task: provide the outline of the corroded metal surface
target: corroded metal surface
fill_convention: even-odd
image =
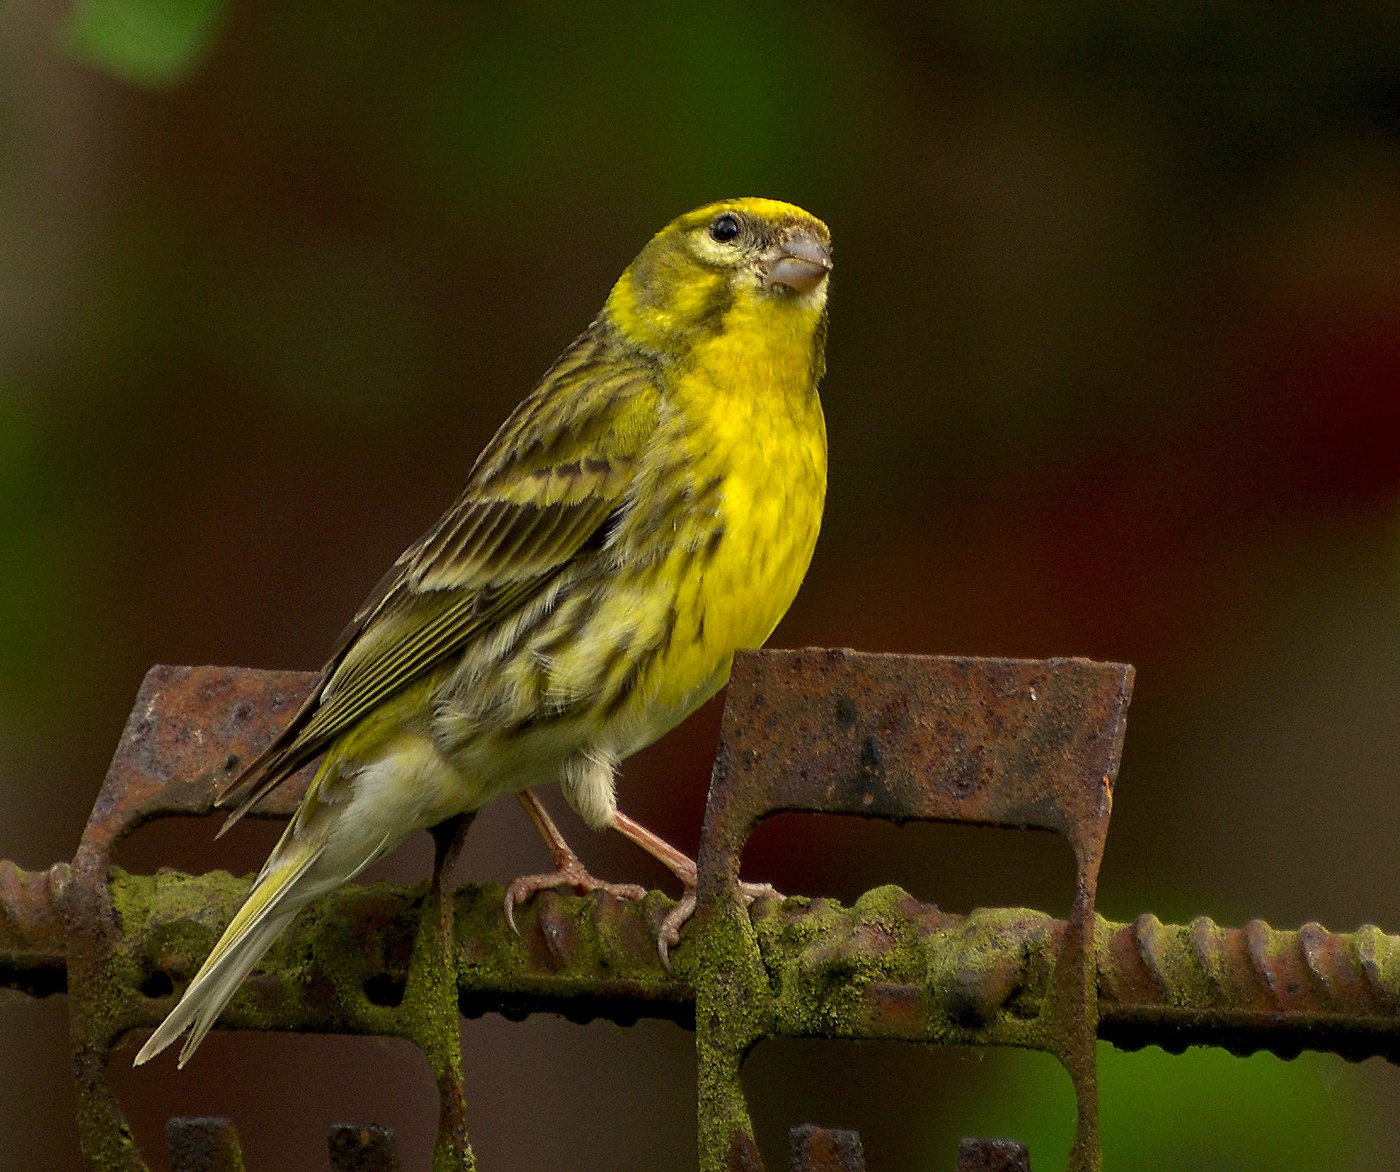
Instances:
[[[846,1129],[827,1129],[804,1123],[789,1130],[789,1172],[865,1172],[866,1165],[863,1147],[858,1131]]]
[[[1076,1087],[1077,1124],[1070,1162],[1071,1172],[1094,1172],[1099,1166],[1095,1059],[1094,902],[1133,679],[1131,666],[1070,659],[1038,661],[867,654],[844,650],[809,649],[737,655],[726,701],[700,848],[698,915],[703,953],[697,980],[701,1164],[703,1172],[735,1167],[734,1154],[753,1141],[739,1074],[743,1056],[762,1037],[793,1031],[761,979],[759,949],[740,897],[739,862],[746,839],[762,819],[786,810],[849,814],[899,821],[918,819],[1053,831],[1067,838],[1076,857],[1076,893],[1069,921],[1037,1010],[1001,1041],[1048,1051],[1062,1061]],[[840,1020],[883,1018],[890,1030],[920,1011],[918,991],[889,985]]]
[[[119,907],[109,875],[112,850],[123,837],[154,817],[209,814],[220,789],[260,752],[298,710],[317,679],[313,674],[202,667],[159,667],[147,673],[62,889],[73,1061],[77,1083],[80,1136],[88,1166],[119,1172],[137,1172],[145,1167],[105,1073],[111,1048],[130,1028],[148,1023],[153,1003],[173,988],[172,940],[158,957],[132,955],[122,926],[132,918],[131,907]],[[462,1100],[457,1006],[453,979],[434,968],[455,963],[441,950],[415,948],[399,1003],[376,1031],[412,1040],[428,1058],[443,1101],[433,1167],[468,1172],[475,1165],[467,1143]],[[289,779],[260,802],[253,816],[286,818],[297,808],[309,778],[309,769]],[[187,980],[196,965],[187,954],[184,975]],[[201,959],[214,941],[202,943]],[[257,991],[257,977],[247,983]]]
[[[1014,1044],[1018,1023],[1037,1014],[1068,925],[1029,909],[989,909],[955,916],[890,887],[868,893],[852,907],[800,897],[755,903],[751,918],[784,1032],[814,1036]],[[1304,930],[1221,927],[1204,918],[1174,926],[1145,915],[1133,923],[1096,922],[1099,1036],[1122,1047],[1212,1045],[1243,1054],[1265,1049],[1289,1058],[1305,1049],[1400,1062],[1400,939],[1371,926],[1341,934],[1311,924]],[[627,1026],[642,1018],[670,1020],[690,1029],[694,1022],[693,952],[688,935],[676,951],[674,974],[661,968],[653,933],[672,903],[658,891],[638,903],[546,892],[521,908],[517,938],[501,914],[502,888],[468,884],[456,892],[459,1008],[466,1017],[496,1012],[516,1021],[544,1011],[581,1024],[598,1018]],[[226,1028],[359,1033],[391,1032],[390,1010],[401,1004],[424,890],[379,884],[347,887],[295,923],[220,1021]],[[134,876],[113,872],[122,932],[118,966],[135,983],[114,988],[122,1017],[134,1030],[158,1023],[246,893],[247,881],[222,874]],[[8,972],[7,987],[24,990],[37,978],[21,964]],[[51,955],[39,951],[39,972],[52,973]],[[36,883],[47,873],[17,872]],[[51,940],[61,950],[61,927]]]
[[[151,669],[143,682],[84,833],[83,847],[110,847],[138,827],[157,816],[208,814],[220,786],[238,775],[240,767],[264,748],[298,709],[318,676],[314,673],[211,667],[179,667],[160,665]],[[254,811],[255,816],[288,818],[299,803],[309,775],[304,771],[273,791]]]
[[[1107,815],[1122,745],[1132,668],[1080,660],[1011,660],[875,654],[809,648],[737,656],[724,712],[713,809],[723,802],[725,848],[741,843],[757,820],[782,810],[859,814],[898,821],[915,819],[1050,830],[1066,836],[1077,851],[1090,849]]]
[[[143,1017],[140,975],[122,968],[122,928],[107,881],[112,850],[123,837],[153,817],[208,812],[220,782],[235,773],[240,762],[266,744],[304,696],[311,678],[301,673],[259,672],[225,668],[155,667],[146,675],[71,865],[55,892],[65,929],[71,1041],[80,1140],[88,1167],[113,1172],[140,1172],[145,1166],[105,1073],[112,1044]],[[274,797],[264,814],[285,816],[293,807],[302,784],[298,780]]]
[[[56,891],[68,874],[67,864],[57,864],[48,871],[39,873],[24,871],[8,860],[0,860],[0,988],[12,988],[40,998],[67,989],[67,979],[65,930]]]
[[[1029,1154],[1025,1145],[1009,1139],[964,1138],[959,1144],[957,1172],[1031,1172]]]
[[[222,1117],[173,1117],[167,1122],[166,1137],[170,1172],[244,1172],[245,1166],[237,1133],[231,1121]]]
[[[328,1138],[329,1155],[332,1172],[401,1172],[393,1129],[374,1125],[364,1127],[341,1124],[331,1126]]]
[[[655,891],[638,904],[544,892],[522,909],[520,937],[505,925],[500,888],[468,886],[455,893],[455,1007],[465,1014],[558,1012],[571,1020],[665,1018],[690,1026],[710,1007],[701,1032],[700,1088],[727,1107],[747,1040],[772,1033],[1054,1048],[1044,1024],[1078,988],[1067,975],[1096,979],[1097,1035],[1121,1046],[1206,1044],[1291,1055],[1308,1048],[1400,1061],[1400,940],[1371,927],[1336,935],[1316,924],[1279,932],[1257,921],[1231,930],[1204,919],[1168,926],[1147,915],[1128,925],[1084,920],[1108,810],[1129,670],[1080,662],[932,661],[823,651],[740,657],[701,854],[702,912],[673,953],[675,973],[662,968],[653,941],[671,902]],[[81,1130],[88,1167],[133,1172],[144,1167],[105,1079],[107,1057],[128,1031],[153,1026],[164,1016],[246,894],[248,881],[223,874],[134,876],[109,867],[114,843],[150,817],[207,813],[218,784],[271,738],[311,685],[311,676],[214,668],[155,668],[146,679],[74,862],[31,873],[0,861],[0,985],[40,996],[68,989]],[[1082,866],[1074,916],[1066,922],[1019,908],[950,915],[892,888],[875,889],[849,908],[818,899],[759,900],[748,913],[731,897],[739,847],[755,822],[779,808],[812,808],[888,817],[946,817],[1053,829],[1070,837]],[[440,1021],[422,1011],[413,966],[427,898],[426,887],[345,887],[300,916],[222,1015],[225,1028],[389,1034],[432,1043]],[[762,1168],[750,1133],[730,1126],[719,1167]],[[303,779],[293,779],[257,813],[286,816],[299,800]],[[1080,940],[1092,940],[1092,966],[1080,964]],[[941,684],[919,676],[941,662]],[[718,1029],[727,1046],[705,1048]],[[1079,781],[1058,789],[1045,776]]]
[[[1223,928],[1202,916],[1185,925],[1167,925],[1146,914],[1108,934],[1099,955],[1101,1036],[1125,1049],[1154,1044],[1176,1053],[1196,1043],[1220,1046],[1243,1055],[1263,1048],[1288,1058],[1306,1049],[1332,1051],[1356,1060],[1377,1055],[1400,1062],[1400,940],[1369,924],[1352,933],[1334,933],[1313,922],[1295,931],[1276,930],[1256,919],[1242,928]]]

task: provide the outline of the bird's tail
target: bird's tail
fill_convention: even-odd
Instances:
[[[253,886],[251,892],[176,1006],[137,1054],[133,1065],[141,1065],[172,1044],[187,1028],[191,1031],[180,1053],[179,1067],[187,1062],[238,987],[285,926],[325,885],[306,882],[310,870],[324,852],[324,838],[319,845],[297,840],[290,828]],[[285,851],[291,858],[281,858]]]

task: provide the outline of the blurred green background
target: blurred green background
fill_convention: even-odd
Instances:
[[[1077,3],[449,4],[235,0],[9,0],[0,18],[0,855],[34,869],[70,856],[142,674],[154,661],[313,668],[386,564],[445,507],[496,424],[600,305],[611,282],[653,230],[684,209],[735,193],[787,198],[828,220],[837,240],[827,381],[832,480],[824,533],[806,586],[774,642],[917,652],[1091,656],[1133,661],[1139,674],[1100,894],[1104,913],[1400,928],[1400,228],[1400,9],[1394,4],[1083,0]],[[1311,1170],[1400,1168],[1400,1076],[1379,1062],[1103,1052],[1102,1098],[1109,1169]],[[659,1022],[630,1029],[485,1019],[464,1024],[473,1141],[490,1172],[694,1167],[692,1039]],[[959,1133],[1027,1137],[1039,1168],[1062,1167],[1072,1114],[1068,1078],[1040,1056],[768,1042],[746,1072],[770,1166],[781,1167],[788,1124],[861,1127],[872,1172],[951,1169]],[[393,1123],[410,1168],[425,1162],[435,1110],[425,1064],[406,1046],[361,1039],[215,1035],[182,1075],[168,1062],[115,1075],[147,1153],[162,1168],[161,1127],[170,1113],[230,1113],[242,1129],[250,1169],[320,1167],[330,1121]],[[1067,908],[1073,865],[1050,837],[787,818],[763,827],[745,867],[789,891],[849,897],[887,880],[957,911],[985,902]],[[77,1167],[62,997],[38,1004],[0,993],[0,1169]],[[718,710],[714,706],[624,769],[623,808],[685,847],[697,841]],[[255,868],[274,831],[247,825],[213,847],[212,825],[154,826],[125,848],[126,865]],[[462,876],[502,880],[545,863],[520,810],[506,802],[477,821]],[[651,861],[564,820],[598,874],[668,885]],[[423,835],[378,872],[417,880],[430,860]]]

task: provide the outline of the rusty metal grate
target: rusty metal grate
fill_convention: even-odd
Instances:
[[[1122,925],[1095,916],[1093,902],[1132,679],[1130,667],[1073,660],[1023,661],[893,656],[814,650],[740,656],[728,697],[702,842],[700,908],[666,972],[652,942],[671,901],[656,891],[637,904],[547,892],[522,909],[520,938],[505,925],[499,887],[467,885],[456,892],[456,971],[444,982],[419,966],[423,887],[348,886],[297,920],[223,1014],[225,1028],[396,1035],[427,1053],[445,1100],[455,1093],[459,1014],[558,1012],[571,1020],[665,1018],[697,1030],[702,1170],[762,1168],[737,1073],[746,1051],[763,1036],[894,1038],[928,1043],[1033,1047],[1057,1056],[1074,1078],[1079,1112],[1072,1168],[1098,1168],[1093,1038],[1127,1047],[1209,1045],[1292,1056],[1305,1048],[1400,1059],[1400,940],[1371,927],[1336,935],[1315,924],[1279,932],[1258,921],[1230,930],[1205,919],[1169,926],[1148,915]],[[240,669],[156,667],[147,675],[74,859],[34,874],[0,861],[0,984],[37,996],[68,992],[82,1150],[89,1168],[125,1172],[145,1168],[105,1074],[111,1049],[127,1031],[156,1025],[241,901],[248,882],[224,874],[135,876],[110,866],[114,845],[151,818],[208,812],[218,782],[267,741],[304,696],[310,676]],[[1067,921],[1019,908],[951,915],[887,886],[847,906],[795,898],[741,909],[735,886],[742,843],[760,820],[783,809],[1040,828],[1064,835],[1077,856],[1076,902]],[[172,1167],[241,1168],[232,1128],[205,1120],[172,1122]],[[865,1167],[854,1134],[794,1128],[789,1167],[797,1172]],[[335,1168],[394,1168],[393,1138],[378,1129],[346,1128],[330,1137]],[[1009,1140],[968,1140],[958,1158],[959,1169],[1030,1168],[1025,1152]],[[443,1123],[434,1168],[472,1168],[466,1137]],[[285,818],[299,801],[302,781],[273,794],[261,814]]]

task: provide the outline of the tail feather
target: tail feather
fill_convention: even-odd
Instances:
[[[291,919],[314,893],[297,891],[297,898],[288,898],[323,852],[324,845],[310,849],[292,865],[266,869],[176,1006],[137,1054],[133,1065],[142,1065],[168,1047],[188,1028],[191,1032],[181,1051],[179,1067],[188,1061],[235,991]]]
[[[189,1020],[189,1033],[181,1049],[177,1067],[183,1067],[215,1023],[227,1002],[292,916],[284,913],[267,918],[245,935],[236,951],[230,953],[223,963],[210,973],[210,982],[187,1013]],[[182,1023],[169,1035],[172,1041],[184,1028]],[[159,1050],[158,1046],[151,1050],[152,1057]]]

